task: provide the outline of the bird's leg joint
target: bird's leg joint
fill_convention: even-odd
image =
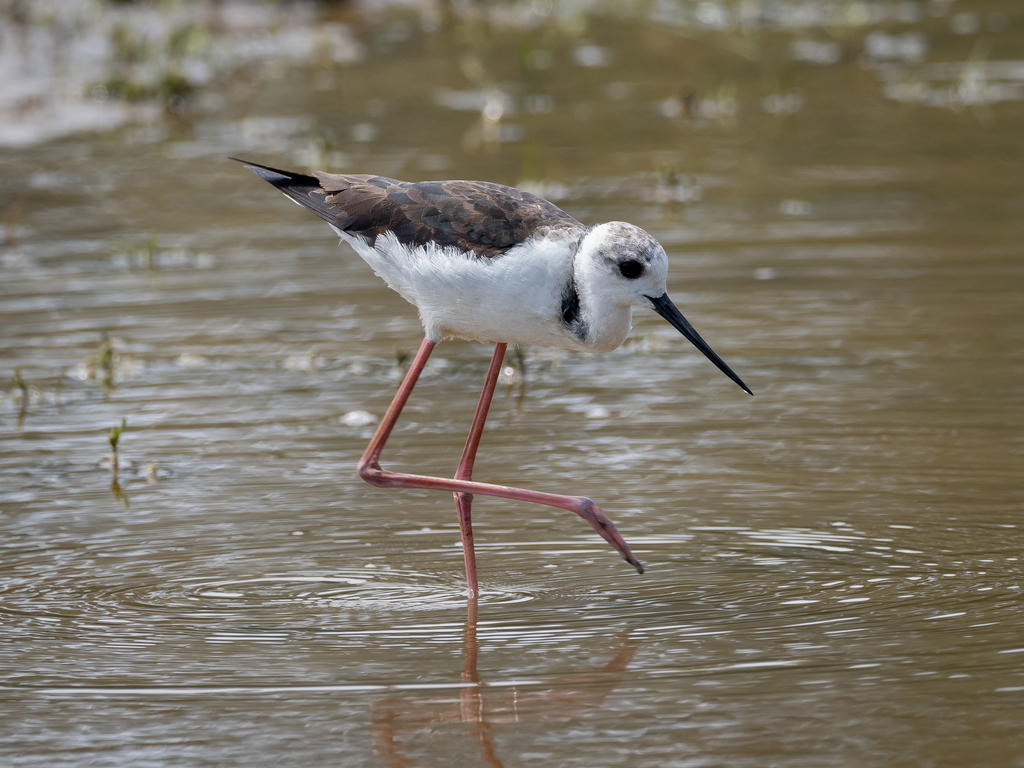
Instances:
[[[378,459],[365,457],[358,464],[357,469],[359,476],[368,483],[377,487],[387,487],[391,484],[388,482],[388,473],[381,468]]]
[[[587,497],[576,497],[574,500],[576,504],[575,512],[581,517],[596,527],[599,525],[603,527],[606,519],[600,509],[593,500]]]

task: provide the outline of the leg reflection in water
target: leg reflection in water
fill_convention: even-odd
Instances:
[[[639,645],[626,632],[619,641],[612,658],[605,665],[580,668],[560,675],[545,676],[543,685],[535,692],[529,687],[506,686],[492,687],[482,680],[478,671],[479,646],[477,636],[478,603],[475,597],[468,601],[467,623],[464,634],[462,680],[464,686],[457,702],[449,696],[421,697],[393,696],[374,702],[371,709],[375,751],[389,768],[412,768],[417,763],[407,754],[419,737],[430,740],[435,746],[444,734],[475,739],[483,765],[495,768],[502,766],[495,744],[492,726],[529,720],[567,720],[581,717],[601,705],[624,678]],[[452,728],[444,726],[469,726]]]

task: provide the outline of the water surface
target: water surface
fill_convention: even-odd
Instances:
[[[154,101],[114,132],[78,133],[0,151],[0,210],[7,218],[0,264],[0,659],[4,765],[295,765],[1024,766],[1024,520],[1024,354],[1024,184],[1021,180],[1024,19],[1014,3],[762,3],[573,7],[566,5],[314,9],[264,22],[260,62],[237,70],[202,47],[218,75],[181,103]],[[482,599],[466,605],[457,521],[447,494],[371,489],[353,470],[422,333],[415,313],[320,223],[223,156],[231,154],[286,167],[381,173],[407,179],[482,178],[537,190],[586,223],[625,219],[651,231],[671,255],[670,293],[689,319],[757,394],[748,398],[653,313],[637,313],[629,342],[601,357],[530,348],[509,355],[475,470],[479,480],[592,496],[613,519],[648,571],[639,577],[570,512],[479,498],[474,510]],[[453,341],[438,347],[384,454],[385,465],[442,476],[456,467],[491,350]],[[353,46],[302,59],[270,44],[321,26]],[[109,470],[107,433],[125,417],[116,485]]]

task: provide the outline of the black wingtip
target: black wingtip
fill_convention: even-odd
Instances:
[[[286,184],[304,183],[319,186],[319,181],[314,177],[303,174],[288,171],[244,160],[239,158],[228,156],[227,159],[242,163],[244,167],[276,187]]]

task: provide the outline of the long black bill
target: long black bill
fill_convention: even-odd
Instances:
[[[657,298],[646,296],[651,302],[654,310],[692,343],[726,375],[737,384],[748,394],[753,395],[751,391],[736,374],[701,337],[672,302],[666,293]]]

